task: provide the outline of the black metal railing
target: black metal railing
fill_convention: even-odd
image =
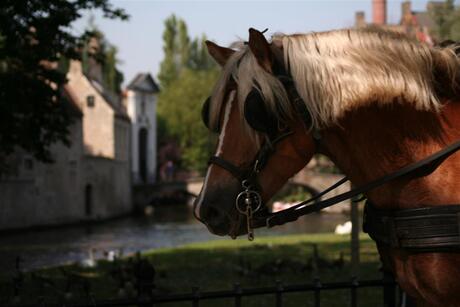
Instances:
[[[130,298],[107,300],[98,300],[91,296],[88,296],[86,302],[73,304],[72,302],[66,301],[51,304],[38,301],[37,303],[28,305],[11,304],[7,306],[22,307],[30,307],[40,305],[51,307],[65,306],[70,307],[136,306],[147,307],[160,305],[165,303],[180,302],[190,302],[192,307],[199,307],[201,302],[210,300],[227,299],[233,299],[233,306],[238,307],[243,306],[243,298],[246,297],[268,295],[273,295],[274,306],[278,307],[282,307],[285,300],[284,294],[291,293],[300,293],[311,292],[313,295],[313,306],[317,307],[321,307],[321,296],[324,291],[339,290],[350,290],[350,300],[349,304],[343,303],[343,306],[358,307],[358,294],[357,290],[361,288],[382,288],[383,292],[383,306],[388,307],[396,307],[399,294],[396,283],[392,278],[387,276],[383,279],[377,280],[364,280],[360,281],[354,277],[351,281],[323,283],[319,279],[315,279],[314,282],[306,284],[285,285],[278,281],[275,286],[254,288],[242,288],[239,284],[235,284],[234,288],[230,290],[201,292],[198,287],[194,287],[191,292],[179,294],[159,295],[155,294],[151,291],[139,292],[136,298]]]
[[[191,293],[161,296],[155,296],[149,303],[156,304],[171,302],[190,301],[193,307],[198,307],[201,301],[229,298],[234,298],[234,307],[242,307],[242,297],[266,295],[274,294],[275,307],[282,307],[284,300],[283,294],[290,293],[297,293],[312,292],[314,305],[316,307],[321,306],[321,292],[331,290],[339,290],[350,289],[350,302],[349,306],[354,307],[358,306],[358,300],[357,289],[374,287],[375,288],[382,287],[386,293],[384,296],[384,306],[396,306],[397,296],[397,285],[394,280],[390,279],[374,280],[367,280],[359,281],[354,278],[351,281],[343,282],[322,283],[318,278],[312,283],[307,284],[285,285],[278,281],[276,286],[271,287],[249,288],[242,288],[237,283],[232,290],[222,291],[201,292],[196,287]]]
[[[223,299],[233,300],[233,306],[238,307],[244,306],[244,298],[273,295],[273,306],[282,307],[287,299],[286,294],[293,293],[312,293],[311,301],[314,307],[321,307],[323,293],[335,290],[349,290],[349,302],[341,302],[342,306],[357,307],[359,299],[358,294],[358,288],[382,288],[383,298],[382,306],[387,307],[396,307],[400,300],[400,291],[392,275],[385,273],[382,279],[368,280],[360,280],[356,278],[352,278],[347,281],[333,282],[322,282],[319,278],[315,278],[312,282],[303,284],[284,284],[278,280],[274,286],[249,288],[243,288],[238,282],[232,289],[219,291],[203,291],[198,287],[193,287],[191,292],[163,295],[155,284],[155,269],[149,261],[138,254],[135,258],[128,261],[130,265],[128,268],[116,260],[113,264],[112,274],[119,288],[114,290],[113,298],[118,295],[118,299],[98,299],[94,294],[91,285],[87,279],[62,269],[61,274],[65,281],[59,288],[49,277],[44,277],[34,273],[24,274],[20,267],[20,258],[16,262],[16,272],[12,280],[8,297],[2,297],[0,291],[0,305],[11,307],[30,307],[35,306],[60,307],[129,306],[150,307],[176,302],[189,302],[191,307],[199,307],[201,303],[214,300],[218,303]],[[27,290],[26,279],[37,287],[39,294],[32,303],[27,303],[32,300],[23,293]],[[50,293],[46,297],[45,292]],[[126,271],[130,272],[128,277]],[[228,302],[224,305],[228,307]]]

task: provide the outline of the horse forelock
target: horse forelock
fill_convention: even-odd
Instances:
[[[416,109],[438,111],[441,107],[441,103],[435,91],[433,68],[440,63],[454,86],[458,86],[457,80],[460,69],[460,63],[452,48],[433,48],[413,40],[402,34],[383,30],[366,28],[362,29],[338,30],[329,32],[287,35],[277,34],[272,40],[283,48],[284,64],[294,80],[296,88],[311,114],[313,127],[320,128],[336,123],[347,111],[373,103],[381,105],[398,102],[412,104]],[[251,90],[255,88],[261,93],[268,109],[280,118],[290,117],[297,111],[289,99],[281,82],[274,76],[264,70],[246,45],[239,43],[239,49],[232,56],[224,67],[221,75],[213,90],[210,112],[210,125],[217,125],[222,111],[229,83],[232,79],[237,85],[237,98],[241,115],[243,117],[245,99]],[[248,133],[257,139],[256,133],[246,124]]]

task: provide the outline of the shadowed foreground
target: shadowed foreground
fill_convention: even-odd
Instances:
[[[267,286],[274,286],[277,279],[286,284],[298,284],[312,282],[315,277],[319,277],[322,282],[347,281],[351,279],[349,241],[349,237],[326,234],[316,235],[297,235],[261,238],[254,243],[250,243],[242,239],[237,241],[225,240],[192,244],[177,248],[155,250],[144,254],[156,270],[155,279],[155,294],[189,293],[194,286],[204,291],[233,289],[234,283],[240,283],[243,288]],[[56,297],[56,289],[66,289],[69,273],[78,279],[89,280],[88,287],[95,298],[99,299],[120,297],[120,295],[134,295],[135,291],[130,280],[129,268],[133,258],[114,262],[100,261],[95,268],[84,268],[73,266],[54,268],[35,272],[33,276],[27,273],[21,302],[25,304],[27,298],[37,297],[39,293],[44,294],[47,302],[53,301],[52,297]],[[360,279],[380,279],[378,255],[373,242],[366,236],[361,236],[361,266]],[[343,306],[348,304],[350,292],[346,290],[321,292],[321,302],[323,306]],[[382,306],[382,289],[359,289],[358,294],[358,302],[360,306]],[[313,305],[313,293],[308,293],[284,295],[284,306]],[[243,306],[258,306],[275,304],[273,294],[259,297],[243,298]],[[200,306],[232,305],[232,299],[201,301]],[[75,283],[72,296],[76,298],[84,295],[85,289]],[[190,306],[190,302],[161,304],[161,306]],[[39,289],[37,280],[43,278],[51,282]],[[125,274],[125,287],[120,291],[120,274]],[[2,287],[1,297],[8,296],[8,290],[12,286]],[[6,276],[2,276],[3,286]]]

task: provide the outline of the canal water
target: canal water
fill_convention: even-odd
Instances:
[[[21,269],[28,270],[68,263],[82,262],[92,257],[97,258],[102,258],[109,253],[120,253],[124,255],[146,250],[164,247],[172,247],[194,242],[226,238],[216,236],[209,233],[205,226],[194,219],[190,206],[176,206],[160,207],[155,209],[153,215],[144,217],[128,217],[88,226],[78,226],[0,235],[0,272],[4,273],[13,272],[15,265],[15,260],[19,256],[21,260]],[[333,232],[337,224],[342,224],[348,220],[348,216],[340,214],[331,214],[315,214],[300,218],[298,221],[270,229],[256,229],[256,236],[264,236],[303,233]]]

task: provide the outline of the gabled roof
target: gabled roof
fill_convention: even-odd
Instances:
[[[157,84],[149,73],[138,73],[136,76],[130,83],[127,87],[127,89],[135,91],[150,93],[157,93],[159,92],[159,88]]]

